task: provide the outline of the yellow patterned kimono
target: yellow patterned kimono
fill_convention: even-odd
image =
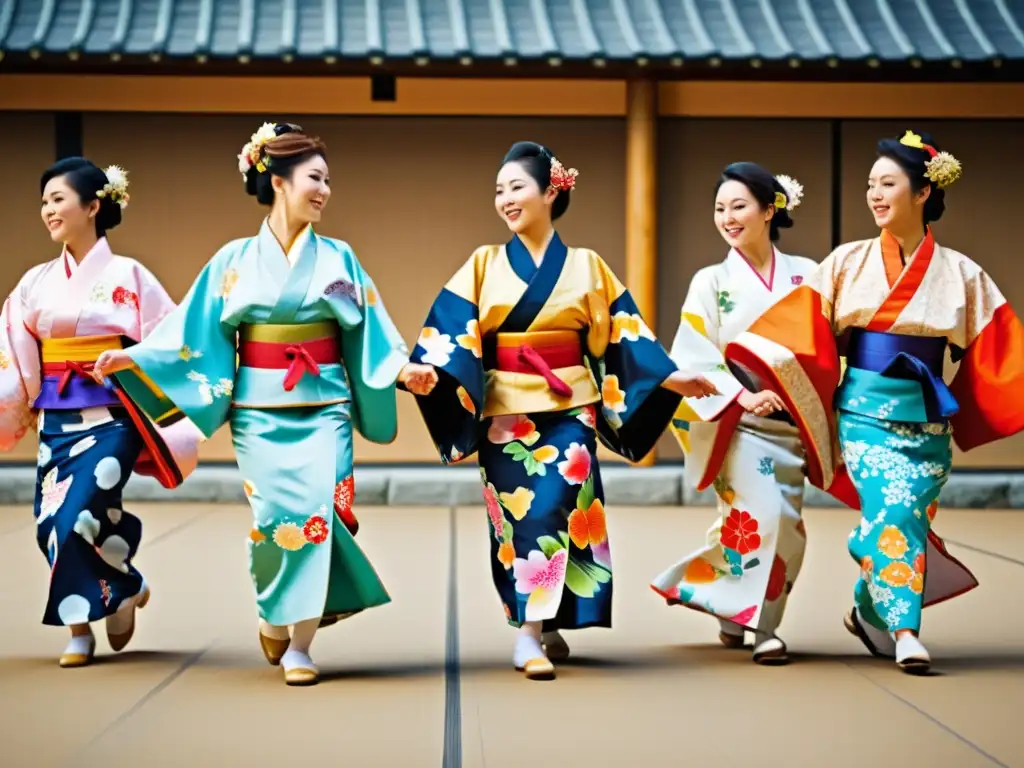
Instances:
[[[443,462],[458,461],[478,451],[490,524],[493,578],[510,624],[543,621],[545,630],[611,625],[612,568],[596,449],[598,439],[626,458],[638,459],[648,453],[670,420],[681,398],[660,386],[677,369],[640,316],[627,290],[594,251],[566,247],[555,234],[539,267],[517,237],[506,245],[481,247],[447,284],[432,307],[413,354],[413,361],[434,365],[442,378],[431,395],[417,400]]]

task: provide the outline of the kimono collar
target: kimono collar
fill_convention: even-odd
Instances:
[[[270,228],[269,217],[264,219],[259,232],[259,240],[260,250],[267,255],[278,255],[284,257],[292,268],[314,234],[311,224],[307,224],[297,235],[286,253]]]
[[[529,283],[539,269],[528,249],[518,236],[514,235],[512,239],[506,244],[506,255],[513,270],[523,282]],[[556,230],[546,248],[541,265],[553,258],[559,259],[563,262],[568,249],[561,240]]]
[[[930,262],[934,252],[935,243],[931,228],[926,225],[924,237],[915,251],[907,258],[905,263],[901,256],[901,250],[898,240],[886,229],[882,230],[880,236],[881,248],[887,281],[890,287],[894,286],[904,271],[905,267],[913,263],[920,266],[922,274]]]
[[[767,281],[744,253],[737,248],[730,248],[729,257],[740,263],[743,269],[749,269],[752,274],[770,293],[773,289],[775,276],[780,254],[773,244],[771,250],[771,265]]]
[[[85,265],[89,259],[96,261],[101,260],[112,255],[106,236],[99,238],[96,243],[86,254],[79,264],[67,250],[66,246],[62,249],[61,260],[63,264],[65,275],[69,278]]]

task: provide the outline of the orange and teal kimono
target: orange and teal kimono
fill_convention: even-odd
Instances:
[[[520,240],[479,248],[442,290],[432,306],[411,360],[435,366],[441,379],[430,396],[416,398],[443,463],[458,462],[478,452],[491,535],[491,572],[509,624],[543,621],[544,631],[611,625],[612,566],[597,453],[597,440],[627,459],[638,460],[648,453],[667,426],[682,398],[660,386],[677,368],[641,317],[630,294],[596,252],[567,247],[555,233],[538,267]]]
[[[964,451],[1024,430],[1024,400],[1018,394],[1024,384],[1024,327],[991,278],[967,256],[936,244],[930,229],[916,251],[904,261],[897,240],[884,230],[880,237],[839,246],[801,286],[775,305],[726,348],[726,357],[783,397],[806,445],[809,480],[861,510],[862,520],[849,538],[849,551],[861,568],[853,598],[863,618],[882,631],[919,630],[922,608],[970,591],[979,583],[968,569],[950,555],[932,525],[952,461],[952,439]],[[942,376],[947,353],[959,368],[948,386]]]

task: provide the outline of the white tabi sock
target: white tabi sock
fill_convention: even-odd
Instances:
[[[315,672],[319,672],[318,668],[314,663],[308,653],[295,650],[290,648],[284,655],[281,660],[281,666],[285,672],[298,668],[311,670]]]
[[[318,630],[320,619],[316,618],[303,621],[296,624],[292,627],[291,644],[289,649],[308,655],[310,647]]]
[[[94,652],[96,643],[94,636],[90,630],[89,634],[72,636],[64,650],[63,655],[78,655],[89,656]]]
[[[530,660],[538,658],[546,658],[541,642],[541,622],[526,622],[519,630],[514,651],[514,665],[518,668],[522,668]]]

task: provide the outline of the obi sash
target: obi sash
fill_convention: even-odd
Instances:
[[[322,365],[338,365],[341,361],[341,348],[338,325],[331,320],[302,324],[244,324],[239,327],[239,365],[250,368],[283,370],[282,389],[290,393],[305,375],[320,377]]]
[[[116,382],[110,379],[107,386],[98,384],[90,375],[96,360],[102,352],[112,349],[123,349],[132,345],[133,341],[127,337],[115,335],[43,339],[40,344],[43,373],[42,387],[32,407],[45,410],[78,410],[97,407],[123,407],[142,438],[144,447],[136,462],[136,470],[154,477],[166,488],[175,488],[182,483],[185,475],[174,453],[159,428],[169,427],[182,419],[181,411],[174,409],[158,420],[159,427],[150,420]],[[194,456],[185,461],[191,464],[188,473],[194,465]]]
[[[483,341],[483,360],[485,370],[491,370],[538,375],[544,378],[549,387],[554,393],[564,397],[572,397],[573,389],[555,374],[553,369],[566,368],[584,365],[580,336],[575,330],[516,333],[500,333],[486,337]]]
[[[92,378],[91,373],[96,360],[102,352],[112,349],[123,349],[125,345],[122,337],[118,335],[102,335],[64,338],[41,339],[40,346],[43,377],[39,393],[33,405],[36,409],[53,410],[79,410],[87,408],[120,406],[121,402],[114,390],[98,383]]]
[[[919,385],[924,402],[925,413],[930,422],[944,422],[960,410],[956,399],[942,378],[944,356],[948,340],[942,337],[922,337],[870,331],[858,328],[852,331],[847,349],[847,368],[876,373],[888,378],[913,382]]]

